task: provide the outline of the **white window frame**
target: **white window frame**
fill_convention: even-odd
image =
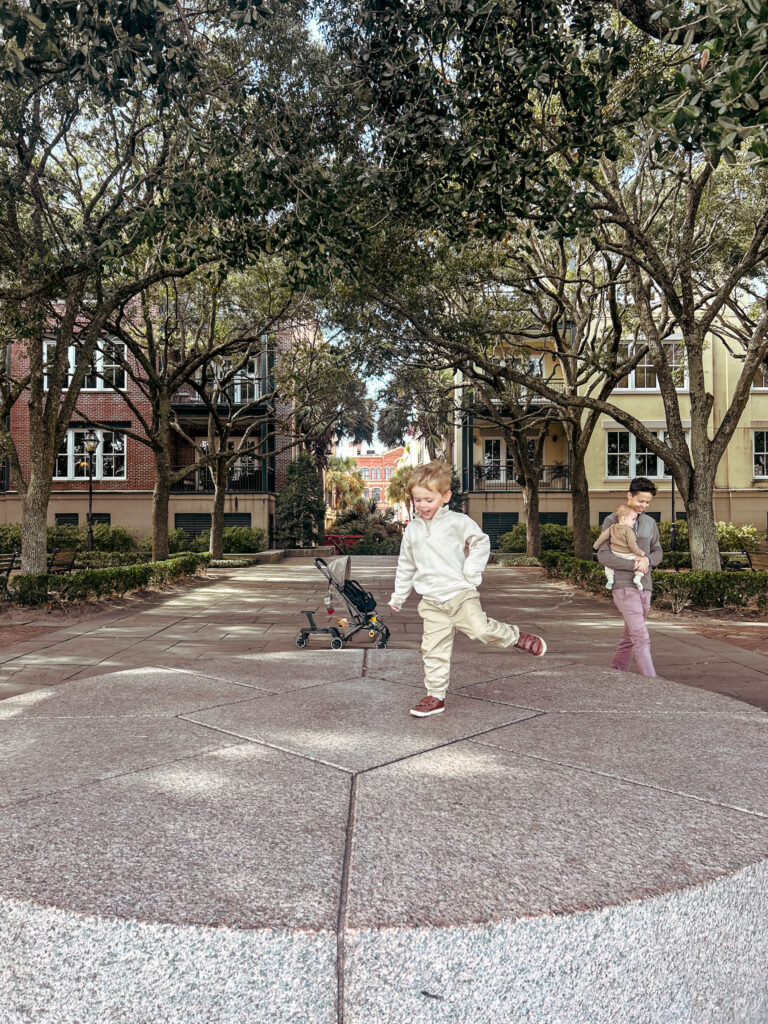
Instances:
[[[638,476],[643,476],[653,480],[663,480],[671,477],[660,457],[656,455],[657,461],[661,463],[662,472],[653,474],[638,469],[638,456],[643,457],[646,453],[637,451],[637,446],[643,444],[632,433],[625,428],[612,428],[605,431],[605,480],[630,480]],[[623,434],[629,437],[629,446],[627,452],[618,452],[609,453],[608,447],[610,434]],[[628,455],[628,473],[616,475],[609,472],[609,457],[617,458],[622,455]],[[653,430],[654,434],[662,440],[667,432],[663,430]]]
[[[768,479],[768,430],[752,430],[752,437],[753,465],[753,479],[757,480]],[[762,457],[765,470],[763,473],[757,473],[757,457]],[[763,435],[762,446],[763,444],[763,451],[757,451],[757,435]]]
[[[241,368],[235,372],[223,390],[229,393],[233,404],[245,404],[257,401],[262,397],[261,376],[259,371],[260,355],[255,355],[248,358]],[[232,372],[233,364],[231,360],[223,360],[221,364],[220,373],[221,378]]]
[[[99,445],[93,457],[93,480],[126,480],[128,455],[127,436],[123,431],[118,430],[96,429],[99,439]],[[88,477],[87,466],[83,465],[87,457],[83,447],[82,451],[76,451],[76,436],[84,434],[88,428],[68,428],[63,440],[62,447],[55,460],[53,478],[55,482],[68,480],[87,481]],[[105,435],[120,435],[123,439],[123,453],[104,453]],[[123,474],[104,473],[105,465],[108,467],[115,454],[123,456]],[[66,462],[66,475],[57,472],[64,459]]]
[[[101,347],[102,340],[112,346],[119,346],[122,350],[125,358],[126,344],[111,336],[107,336],[99,342],[99,347],[94,351],[93,361],[90,368],[93,372],[86,372],[81,392],[91,393],[100,392],[125,391],[127,387],[127,375],[125,369],[121,367],[122,379],[122,384],[115,388],[104,380],[105,368],[119,367],[119,363],[105,362],[105,353]],[[76,346],[71,344],[68,348],[68,375],[63,390],[69,387],[74,373],[76,360]],[[56,346],[56,340],[52,338],[45,341],[45,349]],[[44,370],[44,390],[49,390],[47,370]],[[94,377],[95,385],[88,386],[88,377]],[[47,350],[44,355],[47,366]]]
[[[660,393],[660,388],[658,382],[658,376],[650,359],[650,353],[646,353],[640,364],[627,374],[625,385],[620,382],[616,387],[616,391],[623,391],[646,393]],[[655,384],[651,386],[637,383],[637,369],[643,370],[648,369],[654,374]],[[687,364],[673,363],[669,365],[672,370],[679,366],[684,365],[684,377],[683,384],[675,388],[678,393],[686,393],[689,389],[689,377]],[[666,348],[677,346],[684,351],[684,343],[682,338],[667,338],[662,344]],[[632,351],[633,345],[627,345],[628,356]]]
[[[755,375],[751,384],[751,390],[756,391],[768,391],[768,369],[763,365],[758,370]],[[756,383],[757,376],[761,376],[761,383]]]

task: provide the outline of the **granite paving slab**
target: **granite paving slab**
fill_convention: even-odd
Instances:
[[[246,652],[226,657],[209,653],[197,659],[183,659],[182,664],[194,671],[215,674],[222,672],[217,677],[245,682],[250,678],[251,684],[274,693],[315,686],[320,683],[360,677],[364,670],[366,651],[345,649],[340,651],[325,650],[311,651]],[[163,661],[173,665],[173,656],[169,655]]]
[[[578,913],[647,899],[689,886],[700,885],[766,858],[768,851],[768,819],[584,771],[578,771],[473,742],[464,742],[361,774],[357,780],[347,913],[348,928],[442,927]]]
[[[182,721],[164,718],[54,719],[27,717],[25,712],[22,718],[0,721],[0,804],[6,806],[46,794],[85,786],[102,779],[231,745],[231,739]],[[3,703],[39,696],[37,692]]]
[[[349,802],[349,778],[342,772],[252,743],[240,743],[10,806],[0,822],[0,897],[92,915],[169,924],[235,928],[335,929]]]
[[[151,717],[177,715],[225,703],[235,703],[255,697],[252,688],[215,678],[163,668],[136,668],[102,675],[94,675],[82,680],[72,680],[63,688],[52,688],[44,692],[37,691],[28,702],[22,697],[12,703],[0,702],[0,722],[17,717],[23,709],[25,720],[43,717],[50,718]]]
[[[658,678],[643,677],[633,673],[594,668],[587,670],[582,666],[561,667],[548,664],[525,675],[506,677],[463,687],[459,691],[466,695],[549,712],[577,711],[584,712],[657,711],[664,714],[720,711],[724,713],[762,715],[759,710],[725,696],[711,693]]]
[[[353,772],[358,772],[520,720],[532,712],[456,696],[451,699],[450,712],[428,719],[416,719],[409,715],[409,709],[424,693],[420,688],[410,688],[381,679],[367,677],[323,685],[276,696],[261,697],[251,705],[240,704],[230,709],[223,707],[190,715],[187,720],[222,730],[226,734],[265,743]]]
[[[559,764],[579,767],[762,815],[768,820],[768,717],[755,709],[744,713],[683,715],[611,714],[563,714],[538,716],[527,721],[518,728],[504,728],[477,740],[512,752]],[[734,701],[736,707],[747,707]]]
[[[543,659],[536,659],[517,651],[513,652],[505,650],[495,651],[473,644],[470,651],[459,649],[458,642],[452,659],[450,693],[477,682],[515,675],[526,675],[542,664],[564,666],[569,664],[566,658],[547,655]],[[420,650],[400,650],[396,648],[368,650],[366,657],[366,668],[369,673],[393,681],[423,685],[424,670]]]

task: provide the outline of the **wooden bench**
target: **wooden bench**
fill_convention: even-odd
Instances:
[[[72,549],[55,549],[52,553],[48,560],[47,571],[48,574],[64,574],[68,573],[72,570],[78,551],[77,547]]]
[[[0,553],[0,587],[7,590],[8,580],[11,572],[16,566],[16,561],[19,555],[16,551],[12,553]]]
[[[742,551],[749,563],[749,567],[753,572],[762,571],[768,571],[768,543],[761,543],[754,552]]]

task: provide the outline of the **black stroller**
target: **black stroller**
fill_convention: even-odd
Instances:
[[[376,602],[372,594],[364,590],[360,584],[350,578],[350,556],[341,556],[328,563],[320,557],[314,559],[314,564],[328,581],[328,593],[324,601],[328,614],[334,616],[334,592],[338,595],[346,608],[347,614],[338,617],[335,625],[323,628],[316,625],[313,611],[303,610],[308,620],[308,627],[303,627],[296,638],[296,647],[303,648],[307,646],[310,634],[320,633],[331,634],[330,647],[339,651],[358,632],[365,629],[371,639],[377,638],[376,647],[383,648],[389,643],[390,631],[376,616]]]

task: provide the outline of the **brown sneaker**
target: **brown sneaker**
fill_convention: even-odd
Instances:
[[[524,652],[529,653],[537,657],[543,656],[547,649],[546,642],[539,636],[532,634],[521,632],[515,646]]]
[[[417,705],[410,709],[410,715],[417,717],[426,717],[440,713],[445,710],[445,702],[437,698],[430,696],[424,696]]]

